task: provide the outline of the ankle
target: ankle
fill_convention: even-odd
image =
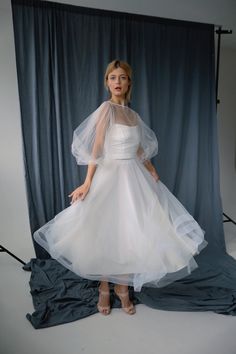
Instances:
[[[114,289],[120,293],[127,293],[128,291],[128,287],[127,285],[117,284],[116,284],[114,288],[116,288]]]
[[[99,286],[99,290],[107,292],[109,292],[110,288],[109,289],[109,284],[106,282],[101,282]]]

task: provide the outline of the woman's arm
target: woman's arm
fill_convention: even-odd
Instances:
[[[89,162],[91,163],[88,163],[87,174],[84,183],[73,191],[73,192],[68,196],[73,198],[72,199],[71,204],[77,200],[78,199],[84,200],[85,197],[89,191],[92,181],[94,175],[96,171],[97,165],[97,164],[93,162]],[[97,159],[98,157],[102,155],[103,147],[104,146],[105,134],[107,126],[108,121],[106,120],[102,120],[102,119],[96,123],[96,130],[94,142],[91,155],[93,161]]]
[[[93,164],[89,164],[87,170],[87,174],[86,176],[84,184],[85,183],[89,183],[91,184],[93,177],[96,171],[97,165]]]
[[[92,181],[94,175],[97,167],[97,165],[91,163],[91,164],[88,165],[87,174],[84,183],[75,189],[69,196],[70,197],[72,197],[71,204],[72,204],[78,199],[84,200],[85,197],[89,191]]]
[[[160,178],[154,166],[151,162],[150,160],[144,160],[143,163],[144,165],[151,174],[155,179],[157,182]],[[144,151],[142,147],[140,145],[137,151],[137,155],[140,159],[141,157],[141,156]]]
[[[144,165],[154,178],[157,182],[160,178],[154,166],[151,162],[150,160],[145,160],[143,164],[144,164]]]

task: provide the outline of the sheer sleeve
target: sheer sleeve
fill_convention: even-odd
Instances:
[[[155,132],[150,128],[148,126],[140,117],[137,113],[138,122],[140,129],[140,142],[139,146],[137,150],[137,155],[141,161],[142,162],[143,162],[150,159],[156,155],[157,155],[158,151],[158,141]]]
[[[73,134],[73,139],[71,149],[73,155],[76,159],[77,165],[99,164],[103,160],[104,154],[104,143],[106,135],[107,129],[109,128],[111,119],[111,110],[110,106],[108,102],[103,102],[100,106],[83,121],[75,130]]]

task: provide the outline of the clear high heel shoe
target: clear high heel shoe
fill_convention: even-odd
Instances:
[[[98,311],[104,315],[106,315],[110,314],[111,310],[111,309],[110,305],[106,306],[103,306],[99,304],[99,303],[98,301],[97,306]],[[99,288],[98,291],[99,289],[99,301],[101,296],[105,296],[110,295],[110,291],[106,291]]]
[[[124,307],[123,304],[122,299],[126,299],[128,298],[129,300],[129,291],[122,292],[118,292],[116,289],[116,287],[114,287],[114,292],[120,300],[121,302],[122,308],[124,311],[126,313],[131,315],[136,313],[136,310],[133,304],[131,302],[131,305],[127,307]]]

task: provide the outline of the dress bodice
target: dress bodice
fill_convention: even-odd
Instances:
[[[105,153],[105,157],[113,159],[128,159],[137,157],[137,151],[140,141],[140,133],[138,125],[130,126],[122,124],[115,123],[109,132],[105,141],[104,149]]]

